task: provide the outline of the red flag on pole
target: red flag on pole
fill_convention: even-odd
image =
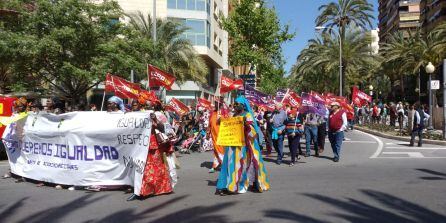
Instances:
[[[149,64],[148,67],[148,72],[149,86],[151,87],[162,86],[166,88],[167,90],[171,90],[171,87],[175,81],[176,78],[172,75],[154,66]]]
[[[190,111],[188,107],[176,98],[172,98],[169,102],[166,107],[167,109],[172,111],[176,113],[181,116],[186,114]]]
[[[209,101],[205,99],[201,98],[199,98],[198,101],[198,107],[201,107],[208,110],[212,110],[212,103]]]
[[[293,91],[289,91],[285,96],[283,100],[284,105],[285,104],[289,104],[292,107],[299,107],[301,103],[301,99],[299,95]]]
[[[352,98],[352,102],[356,105],[361,106],[372,102],[372,97],[361,91],[355,86],[353,88]]]
[[[141,90],[139,96],[138,100],[140,104],[144,104],[147,101],[149,101],[153,103],[160,103],[159,99],[157,97],[153,91]]]
[[[114,92],[116,96],[123,98],[127,98],[138,99],[141,89],[139,85],[140,84],[132,83],[120,77],[109,74],[107,74],[106,77],[105,91],[108,92]]]
[[[243,81],[244,80],[240,79],[233,80],[229,78],[222,75],[221,78],[220,90],[220,94],[223,94],[229,92],[233,90],[239,89],[243,89]]]

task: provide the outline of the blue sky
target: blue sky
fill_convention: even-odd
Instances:
[[[291,41],[283,45],[283,51],[286,62],[285,68],[288,73],[293,64],[294,64],[299,53],[306,45],[308,40],[315,37],[315,20],[319,13],[318,9],[320,5],[326,4],[336,0],[266,0],[275,7],[282,24],[289,24],[292,32],[293,30],[296,34],[295,38]],[[378,0],[367,0],[375,6],[375,15],[376,20],[373,25],[373,28],[377,28],[378,6]]]

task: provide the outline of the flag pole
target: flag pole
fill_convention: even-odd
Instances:
[[[105,96],[106,92],[104,87],[104,91],[101,105],[101,111],[103,111],[103,109],[105,98]]]
[[[150,73],[149,64],[147,64],[147,76],[148,78],[146,88],[147,89],[150,91]]]
[[[288,88],[285,95],[284,96],[281,101],[282,104],[289,93],[290,89]]]

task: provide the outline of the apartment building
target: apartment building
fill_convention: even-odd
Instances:
[[[415,29],[421,27],[421,23],[420,19],[421,15],[421,0],[379,0],[379,29],[380,31],[379,36],[381,41],[385,42],[388,35],[396,31],[401,30],[403,31],[411,29]]]
[[[436,26],[442,22],[446,22],[446,0],[422,0],[421,3],[421,21],[424,32],[429,32]]]
[[[172,91],[168,91],[165,96],[167,101],[174,97],[181,100],[187,104],[193,104],[197,97],[211,98],[216,93],[219,77],[223,71],[228,73],[228,34],[219,26],[220,16],[228,16],[229,0],[155,0],[156,18],[171,19],[182,23],[190,28],[183,36],[190,40],[194,46],[195,50],[200,54],[205,61],[209,69],[209,73],[207,79],[207,83],[201,84],[191,81],[187,81],[180,85],[176,84],[172,87]],[[117,0],[124,12],[129,13],[136,13],[140,10],[144,15],[153,14],[154,0]]]

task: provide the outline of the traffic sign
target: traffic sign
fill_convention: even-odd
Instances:
[[[432,80],[431,83],[431,89],[434,90],[439,90],[440,88],[440,81],[438,80]]]

